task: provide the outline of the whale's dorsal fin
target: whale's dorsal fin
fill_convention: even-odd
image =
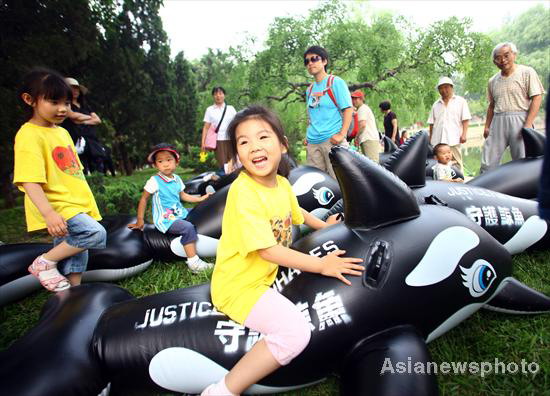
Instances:
[[[398,148],[395,142],[385,135],[382,135],[382,139],[384,146],[384,153],[390,153],[394,152]]]
[[[330,153],[330,158],[341,189],[344,202],[344,208],[345,222],[348,226],[358,228],[373,228],[414,218],[419,216],[420,212],[415,196],[403,181],[373,161],[362,155],[341,147],[333,147]]]
[[[428,153],[428,135],[426,131],[421,131],[410,138],[393,153],[384,165],[384,167],[396,175],[410,187],[421,187],[425,185],[426,177],[426,160]]]
[[[546,139],[545,135],[531,128],[522,128],[521,133],[524,141],[526,157],[528,158],[539,157],[544,155],[544,150]]]

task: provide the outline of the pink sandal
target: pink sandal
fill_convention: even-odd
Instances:
[[[58,292],[70,288],[70,284],[67,278],[62,275],[57,269],[56,264],[49,264],[41,260],[42,256],[38,256],[28,268],[28,271],[40,281],[41,285],[49,291]]]

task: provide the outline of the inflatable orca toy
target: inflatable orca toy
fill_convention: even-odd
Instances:
[[[49,298],[42,310],[38,324],[22,338],[16,341],[6,350],[0,352],[0,359],[4,359],[0,369],[0,379],[3,395],[108,395],[108,391],[102,392],[108,383],[108,377],[101,368],[99,359],[92,347],[93,334],[99,318],[106,309],[117,303],[134,298],[128,292],[114,285],[95,283],[71,288],[69,293],[58,293]],[[27,384],[19,383],[15,377],[7,378],[14,375],[21,380],[31,380]]]
[[[236,178],[239,173],[235,172],[221,176],[219,176],[214,172],[206,172],[184,182],[185,188],[185,192],[192,195],[197,195],[201,196],[207,193],[213,193],[219,190],[225,186],[233,182]]]
[[[147,246],[141,232],[128,229],[126,225],[137,220],[134,216],[118,215],[120,216],[107,216],[101,222],[107,231],[107,241],[105,249],[89,249],[89,257],[88,270],[83,273],[83,282],[95,281],[117,280],[132,276],[144,270],[151,264],[154,254]],[[27,268],[37,256],[51,249],[53,245],[45,243],[0,244],[0,306],[17,300],[41,288],[39,281],[28,272]]]
[[[391,372],[380,373],[388,358],[394,362],[410,361],[426,366],[431,360],[426,343],[440,336],[506,291],[511,295],[518,286],[526,293],[516,300],[516,309],[536,295],[540,312],[550,312],[550,299],[530,291],[511,277],[512,267],[510,253],[483,229],[456,211],[443,206],[419,205],[413,192],[397,177],[368,159],[342,148],[333,148],[331,157],[344,197],[345,222],[315,232],[294,243],[293,248],[310,255],[323,256],[337,249],[346,249],[347,255],[364,259],[365,270],[362,276],[349,278],[352,284],[348,286],[336,279],[282,267],[273,286],[298,306],[310,323],[312,335],[310,343],[300,356],[248,389],[245,393],[266,394],[304,387],[318,382],[334,371],[341,372],[341,395],[402,395],[405,388],[408,395],[438,395],[436,377],[432,374],[416,374],[404,375]],[[69,289],[51,298],[49,304],[60,308],[37,326],[48,336],[57,329],[64,337],[50,337],[49,342],[38,342],[39,332],[35,328],[0,355],[3,362],[11,362],[0,370],[0,381],[8,394],[30,394],[38,388],[41,395],[96,395],[108,386],[127,394],[133,390],[199,393],[209,384],[218,380],[244,355],[261,336],[230,320],[211,305],[209,283],[137,299],[128,299],[116,286],[91,284]],[[25,370],[25,361],[38,361],[47,346],[68,343],[68,333],[72,336],[73,351],[48,354],[60,373],[65,365],[78,366],[82,373],[82,377],[51,375],[49,384],[33,370]],[[75,321],[70,312],[79,315],[84,301],[96,301],[95,294],[112,295],[122,299],[109,307],[100,304],[92,316],[96,320],[91,341],[89,331],[72,330]],[[367,205],[358,205],[364,193],[377,190],[379,195]]]
[[[461,212],[471,220],[481,226],[508,249],[513,255],[529,248],[550,249],[550,239],[547,223],[538,217],[538,202],[519,198],[469,184],[455,183],[440,181],[426,180],[425,173],[422,168],[422,158],[426,158],[423,151],[427,149],[427,134],[423,132],[413,136],[395,152],[391,159],[384,166],[396,175],[412,188],[419,204],[427,204],[447,206]],[[373,195],[376,191],[370,191],[369,195]]]
[[[185,181],[184,182],[185,188],[185,192],[191,195],[204,195],[206,192],[206,187],[212,182],[216,181],[221,177],[214,172],[205,172]],[[214,177],[216,180],[212,180]]]
[[[536,199],[538,195],[546,137],[542,134],[531,128],[523,128],[521,131],[525,147],[526,157],[503,164],[478,176],[467,183],[470,186],[481,187],[520,198],[531,199]]]
[[[222,184],[216,185],[219,189],[207,200],[199,203],[191,210],[186,219],[195,225],[199,238],[197,242],[197,252],[199,256],[210,257],[215,256],[218,240],[221,235],[223,213],[228,192],[232,181],[239,175],[235,172],[219,179]],[[323,213],[327,211],[341,198],[341,194],[338,182],[324,172],[316,168],[308,166],[298,166],[291,169],[288,178],[297,197],[300,207],[315,214],[319,211]],[[161,256],[156,257],[166,261],[186,257],[178,238],[167,236],[157,231],[151,226],[144,230],[144,236],[149,249]],[[294,234],[295,239],[300,235]]]
[[[127,224],[136,222],[135,216],[120,215],[107,217],[101,222],[107,230],[107,249],[90,249],[88,270],[83,273],[83,281],[108,281],[126,278],[144,270],[150,265],[153,259],[165,261],[180,260],[186,256],[178,236],[160,233],[153,225],[146,225],[143,231],[129,230]],[[40,288],[38,280],[27,272],[27,268],[38,255],[50,249],[52,244],[30,244],[0,244],[0,306],[19,299]],[[289,178],[301,207],[313,212],[320,211],[324,214],[341,196],[340,189],[336,181],[327,174],[313,167],[300,166],[292,169]],[[189,214],[187,220],[195,225],[198,233],[197,252],[201,257],[214,257],[221,232],[221,225],[229,184],[213,194],[209,199],[198,204]],[[237,174],[230,174],[224,179],[235,178]],[[299,231],[292,233],[295,239],[299,237]]]

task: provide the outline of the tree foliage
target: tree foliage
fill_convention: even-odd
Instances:
[[[434,23],[426,28],[419,28],[402,17],[386,13],[373,13],[366,2],[324,1],[306,15],[278,17],[269,25],[267,37],[262,50],[256,50],[257,38],[244,36],[241,44],[226,51],[209,49],[200,59],[189,62],[181,52],[172,60],[167,38],[158,12],[163,0],[5,0],[0,5],[0,123],[0,153],[8,165],[0,168],[0,182],[3,196],[9,198],[13,155],[13,138],[22,120],[15,91],[22,76],[31,66],[44,65],[81,80],[91,91],[91,105],[104,121],[99,128],[102,140],[111,145],[120,168],[130,173],[133,167],[142,163],[149,146],[162,140],[172,142],[189,151],[199,142],[205,108],[212,103],[211,88],[220,85],[227,89],[226,102],[240,109],[252,103],[260,103],[276,109],[282,119],[293,150],[299,152],[307,123],[304,106],[305,90],[312,81],[302,62],[304,50],[312,45],[321,45],[330,53],[329,71],[344,78],[350,89],[364,89],[366,101],[378,116],[381,126],[381,114],[377,111],[379,102],[389,99],[402,127],[426,120],[429,109],[438,96],[435,85],[441,75],[451,76],[455,82],[455,91],[473,101],[480,114],[486,109],[485,94],[487,80],[496,70],[490,59],[490,52],[496,41],[514,41],[520,49],[519,61],[534,66],[543,77],[549,74],[547,21],[550,12],[547,7],[539,6],[518,17],[491,36],[471,31],[471,20],[451,17]]]
[[[251,101],[265,102],[284,113],[289,112],[299,117],[291,120],[290,128],[297,131],[297,135],[290,134],[294,141],[300,142],[307,123],[303,109],[306,88],[312,81],[302,63],[304,49],[312,45],[319,45],[327,49],[330,55],[328,71],[342,77],[348,84],[350,90],[365,89],[367,105],[376,110],[382,100],[390,99],[402,126],[426,119],[429,108],[438,96],[434,86],[441,75],[462,77],[464,94],[484,92],[486,82],[492,71],[490,61],[487,55],[492,45],[487,36],[471,31],[471,20],[452,17],[435,23],[426,29],[421,29],[409,23],[401,17],[385,13],[368,17],[358,4],[328,0],[305,16],[275,18],[269,29],[265,49],[257,53],[250,65],[248,76],[241,81]],[[298,105],[302,111],[290,109]]]
[[[3,197],[11,198],[10,174],[13,169],[13,137],[23,121],[16,94],[21,77],[33,66],[45,66],[76,78],[90,89],[90,102],[104,122],[98,129],[104,142],[111,145],[120,168],[130,174],[135,165],[143,164],[145,154],[150,146],[162,140],[184,145],[190,142],[190,135],[195,129],[197,95],[195,77],[189,64],[181,54],[172,61],[167,38],[158,13],[162,0],[11,0],[0,4],[0,27],[2,31],[0,43],[0,127],[0,153],[7,163],[0,173]]]
[[[501,42],[514,42],[518,48],[519,54],[517,58],[518,63],[529,65],[537,71],[547,91],[549,87],[548,77],[550,76],[550,55],[549,51],[550,45],[549,23],[550,19],[550,6],[539,4],[508,22],[503,28],[491,34],[495,44]]]

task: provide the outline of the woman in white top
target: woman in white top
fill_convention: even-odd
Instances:
[[[211,127],[215,129],[219,126],[217,133],[217,141],[215,151],[216,158],[219,166],[222,167],[229,161],[231,149],[229,137],[227,135],[227,128],[234,117],[236,113],[236,111],[233,106],[225,104],[225,91],[223,87],[217,86],[212,89],[212,95],[215,103],[206,109],[204,120],[204,126],[202,131],[201,150],[206,151],[205,143],[207,132]]]

